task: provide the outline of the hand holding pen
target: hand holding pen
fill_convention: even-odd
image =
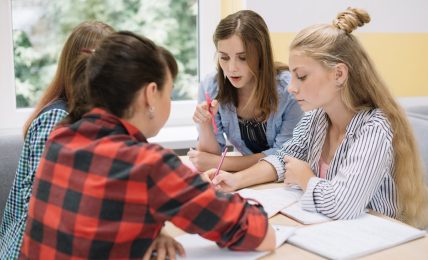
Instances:
[[[193,117],[193,121],[201,126],[211,126],[214,133],[215,135],[218,131],[218,129],[214,118],[218,110],[218,101],[216,100],[212,100],[209,95],[205,91],[205,102],[203,102],[197,105]]]
[[[215,135],[218,131],[218,129],[215,122],[214,115],[214,114],[211,109],[212,101],[210,97],[207,92],[205,92],[205,96],[208,107],[208,110],[211,116],[211,119],[213,128]]]

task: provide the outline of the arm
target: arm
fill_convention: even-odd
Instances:
[[[307,210],[320,212],[329,217],[335,219],[347,219],[354,218],[362,214],[374,195],[379,189],[385,176],[392,173],[393,164],[392,133],[386,131],[384,126],[375,126],[371,125],[365,127],[349,149],[345,158],[339,158],[340,163],[337,167],[337,173],[331,181],[324,180],[314,177],[310,179],[307,185],[307,189],[302,198],[302,207]]]
[[[58,123],[69,114],[65,111],[60,109],[52,109],[42,114],[33,121],[27,134],[26,139],[29,145],[29,165],[30,163],[29,175],[24,178],[23,186],[28,188],[23,190],[28,205],[32,190],[32,186],[37,168],[41,157],[45,147],[46,142],[50,134]]]
[[[198,130],[199,134],[197,146],[197,150],[213,154],[221,154],[221,148],[212,127],[212,116],[218,114],[219,105],[217,101],[215,100],[212,101],[211,107],[209,107],[205,98],[205,92],[207,91],[208,96],[213,94],[207,89],[212,90],[218,86],[214,80],[215,75],[209,76],[200,84],[198,91],[198,104],[195,110],[193,117],[194,122],[198,125]],[[219,120],[215,120],[219,133],[221,130],[221,137],[222,135],[222,129],[218,122],[220,122]],[[223,140],[224,145],[226,140]],[[210,115],[209,108],[211,112]]]
[[[157,169],[149,176],[148,197],[150,211],[157,221],[170,221],[188,233],[197,233],[209,240],[216,241],[220,247],[226,247],[237,250],[253,250],[257,248],[262,250],[274,248],[275,239],[269,231],[266,213],[258,206],[249,204],[237,194],[226,194],[215,191],[214,187],[203,180],[200,175],[192,173],[190,169],[184,166],[175,154],[163,151],[160,162],[153,166]]]
[[[269,163],[265,161],[259,161],[258,163],[245,170],[232,174],[221,170],[217,176],[215,176],[216,169],[209,170],[204,173],[212,182],[216,187],[218,189],[227,192],[235,191],[239,189],[251,186],[258,184],[275,181],[277,179],[277,175],[274,167]]]
[[[217,167],[221,157],[221,155],[204,152],[196,150],[190,149],[187,155],[192,163],[198,171],[202,172]],[[235,172],[238,171],[243,170],[257,163],[260,159],[264,157],[265,155],[261,153],[254,154],[243,156],[229,156],[225,157],[223,164],[221,168],[222,170]]]

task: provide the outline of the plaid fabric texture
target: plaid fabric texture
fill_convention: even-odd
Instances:
[[[55,130],[48,141],[36,175],[35,186],[30,202],[29,216],[21,250],[21,257],[46,259],[61,258],[89,258],[96,259],[119,258],[141,258],[151,243],[158,235],[164,223],[168,220],[189,233],[197,233],[206,238],[217,242],[220,247],[227,247],[237,250],[250,250],[255,248],[262,242],[267,230],[267,216],[261,207],[250,205],[237,194],[226,194],[215,191],[214,187],[187,168],[173,152],[155,144],[149,144],[141,133],[131,124],[112,115],[101,109],[95,108],[75,124]]]
[[[0,229],[0,259],[14,259],[18,258],[23,235],[27,218],[28,208],[35,173],[45,146],[46,141],[56,124],[69,114],[64,110],[55,108],[44,112],[33,121],[26,136],[17,169],[15,179],[8,197]]]

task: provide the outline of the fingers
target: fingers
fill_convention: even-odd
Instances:
[[[184,248],[181,243],[180,243],[176,241],[175,240],[174,246],[175,244],[176,253],[177,251],[179,255],[183,257],[185,256],[185,252]]]
[[[210,169],[204,172],[203,174],[205,175],[211,180],[213,179],[215,174],[217,170],[218,169],[213,168],[211,169]]]
[[[193,117],[193,121],[196,123],[203,123],[210,122],[212,117],[211,114],[212,112],[209,111],[208,106],[206,102],[199,103],[196,107]]]
[[[210,108],[213,115],[215,115],[218,111],[219,107],[219,103],[216,99],[212,101],[211,104],[211,108]]]
[[[190,148],[188,152],[187,151],[187,155],[190,159],[191,158],[195,157],[198,151],[193,149],[194,148]]]

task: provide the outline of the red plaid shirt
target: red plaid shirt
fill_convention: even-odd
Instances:
[[[43,259],[64,258],[141,258],[151,243],[158,235],[166,220],[170,221],[188,233],[197,233],[206,238],[217,242],[220,247],[228,247],[235,250],[251,250],[256,248],[262,241],[267,231],[267,218],[265,212],[257,206],[250,205],[238,195],[220,193],[185,166],[173,152],[155,144],[149,144],[141,133],[131,124],[102,110],[95,108],[74,124],[56,129],[49,138],[37,172],[29,208],[29,213],[21,253],[21,258],[39,258]]]

